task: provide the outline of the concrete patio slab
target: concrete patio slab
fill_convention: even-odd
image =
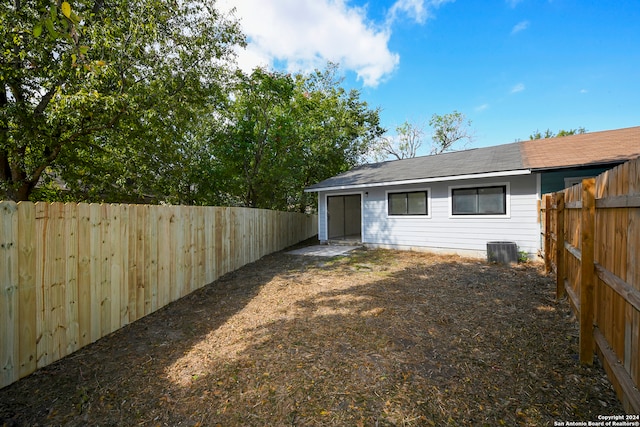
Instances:
[[[361,246],[348,246],[318,245],[314,245],[306,247],[287,252],[287,254],[296,255],[314,256],[323,257],[332,257],[346,254],[351,251],[360,247]]]

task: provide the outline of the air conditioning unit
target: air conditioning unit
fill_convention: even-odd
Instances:
[[[491,242],[487,242],[487,261],[491,263],[509,264],[518,262],[518,250],[516,242],[496,241]]]

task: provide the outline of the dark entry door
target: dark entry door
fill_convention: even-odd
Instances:
[[[327,198],[328,230],[328,239],[361,239],[361,195],[344,195],[342,196],[331,196]]]

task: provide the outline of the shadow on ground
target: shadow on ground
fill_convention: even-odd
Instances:
[[[624,413],[600,366],[582,367],[577,361],[577,326],[569,314],[567,302],[553,300],[553,284],[534,266],[504,267],[462,258],[379,250],[357,250],[347,257],[322,258],[275,254],[245,267],[13,385],[0,390],[0,421],[7,425],[492,425],[553,425],[553,421],[590,421],[603,414]]]

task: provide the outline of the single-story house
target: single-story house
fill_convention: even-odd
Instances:
[[[629,128],[545,139],[516,142],[508,144],[372,164],[366,164],[308,187],[305,191],[318,193],[319,240],[324,243],[338,241],[351,241],[374,247],[432,251],[484,257],[488,242],[499,241],[515,242],[519,250],[534,256],[541,250],[539,203],[543,194],[568,187],[640,155],[640,126]]]

